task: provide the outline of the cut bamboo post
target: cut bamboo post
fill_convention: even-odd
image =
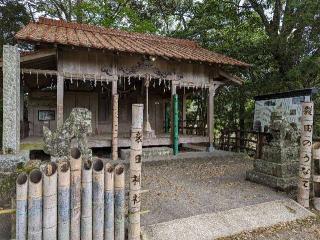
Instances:
[[[41,240],[42,238],[42,174],[40,170],[36,169],[35,169],[33,170],[32,170],[29,176],[28,200],[28,239],[31,240]]]
[[[82,203],[81,204],[81,233],[82,239],[84,236],[86,240],[91,240],[92,238],[92,161],[90,160],[86,160],[83,164],[81,182],[82,180],[81,199]]]
[[[114,212],[115,213],[114,224],[115,240],[124,240],[125,236],[124,226],[125,212],[125,170],[123,164],[119,164],[115,167],[114,188],[115,199],[114,197],[115,204],[114,207],[115,207]]]
[[[61,240],[69,240],[70,238],[70,163],[67,161],[58,161],[58,239]]]
[[[73,148],[71,149],[70,160],[71,175],[70,178],[70,193],[71,197],[70,202],[70,237],[72,240],[76,240],[80,239],[80,229],[81,207],[81,175],[82,159],[81,154],[78,148]]]
[[[100,159],[96,159],[93,163],[93,198],[92,196],[93,202],[93,240],[103,240],[104,236],[104,164],[102,160]]]
[[[114,170],[113,166],[109,163],[105,163],[105,190],[104,194],[105,200],[105,207],[104,211],[105,211],[104,235],[105,239],[112,240],[114,240]]]
[[[298,194],[297,199],[298,203],[307,208],[309,207],[310,189],[311,165],[311,160],[312,144],[313,122],[313,102],[303,102],[302,105],[301,131],[300,150],[300,162],[299,173]]]
[[[53,240],[57,238],[57,164],[54,162],[49,162],[44,166],[43,170],[43,239]]]
[[[320,211],[320,142],[318,142],[314,144],[313,149],[313,172],[313,195],[313,204],[315,209],[319,211]]]
[[[143,118],[143,104],[132,104],[132,118],[131,137],[130,160],[130,166],[129,203],[129,215],[128,238],[130,240],[140,240],[140,202],[141,180],[141,175],[142,153],[142,146],[143,138],[142,134]]]
[[[112,102],[113,105],[112,110],[112,160],[117,160],[118,158],[118,101],[119,97],[118,94],[114,94],[112,97],[113,101]]]
[[[16,239],[19,240],[26,240],[27,238],[27,218],[28,198],[28,177],[26,173],[20,173],[18,177],[16,183],[16,210],[17,208],[16,215]]]

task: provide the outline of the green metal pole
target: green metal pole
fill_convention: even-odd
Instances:
[[[169,124],[170,108],[169,103],[166,103],[165,106],[165,133],[168,133],[169,131]]]
[[[179,120],[178,100],[178,95],[176,94],[174,95],[173,96],[173,154],[176,155],[178,154],[179,138],[179,128],[178,124]]]

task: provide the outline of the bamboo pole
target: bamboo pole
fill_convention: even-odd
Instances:
[[[105,184],[104,182],[105,188],[104,196],[105,198],[105,216],[104,235],[105,239],[112,240],[114,240],[114,170],[113,166],[109,163],[106,163],[105,166]]]
[[[113,106],[112,111],[112,160],[117,160],[118,158],[118,102],[119,96],[118,94],[114,94],[112,97],[113,101],[112,102]]]
[[[58,161],[58,239],[61,240],[69,240],[70,238],[70,163],[67,161]]]
[[[28,177],[26,173],[20,173],[18,177],[16,183],[16,210],[17,208],[16,215],[16,239],[19,240],[26,240],[27,238],[27,218],[28,198]]]
[[[57,238],[57,164],[54,162],[50,162],[45,165],[43,172],[43,239],[53,240]]]
[[[309,207],[310,187],[311,165],[312,138],[313,126],[313,102],[303,102],[302,105],[301,131],[300,162],[299,173],[298,194],[297,199],[298,203],[307,208]]]
[[[125,208],[125,170],[123,165],[122,164],[118,164],[115,168],[114,187],[114,191],[115,197],[114,199],[115,203],[114,207],[115,207],[114,211],[115,215],[114,222],[115,240],[124,240],[125,236],[124,228]]]
[[[36,169],[32,170],[29,176],[28,200],[28,240],[41,240],[42,238],[42,174],[40,170]]]
[[[81,207],[81,233],[82,239],[84,236],[86,240],[91,240],[92,238],[92,161],[90,160],[86,160],[88,161],[84,161],[82,169],[82,176],[81,180],[82,184],[81,195],[81,202],[82,200]]]
[[[93,197],[92,196],[93,202],[93,240],[103,240],[104,236],[104,164],[102,160],[100,159],[96,159],[93,164]]]
[[[143,116],[143,104],[132,104],[132,117],[131,138],[130,161],[130,181],[129,188],[130,186],[129,197],[129,215],[128,240],[140,240],[140,200],[141,180],[142,148],[142,144],[143,138],[142,134]]]
[[[76,240],[80,239],[80,229],[81,207],[81,175],[82,159],[81,154],[78,148],[73,148],[72,150],[71,148],[70,163],[71,170],[70,185],[70,193],[71,197],[70,204],[70,236],[72,240]]]

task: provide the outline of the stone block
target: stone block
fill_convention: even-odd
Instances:
[[[268,146],[267,144],[263,149],[262,154],[262,159],[266,160],[266,161],[278,163],[290,162],[294,162],[299,160],[299,147],[297,146],[289,146],[289,147],[278,145],[279,146],[272,145]]]
[[[173,152],[172,148],[168,147],[154,147],[150,148],[143,148],[142,151],[142,158],[145,159],[153,157],[158,157],[169,156],[173,154]],[[130,155],[130,149],[121,149],[120,152],[120,158],[125,160],[129,159]]]
[[[246,174],[246,179],[251,181],[254,182],[261,184],[280,190],[285,191],[297,187],[298,179],[298,177],[277,177],[252,170],[253,171],[248,171]]]
[[[287,163],[281,163],[269,162],[265,160],[260,159],[256,159],[255,161],[254,159],[254,167],[255,171],[270,175],[277,177],[294,177],[298,175],[299,166],[299,162],[295,161]]]

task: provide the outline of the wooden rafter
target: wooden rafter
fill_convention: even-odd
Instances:
[[[236,76],[234,76],[221,70],[219,70],[219,75],[225,78],[230,81],[235,83],[241,85],[244,83],[244,80]]]

